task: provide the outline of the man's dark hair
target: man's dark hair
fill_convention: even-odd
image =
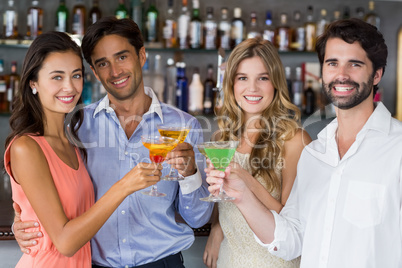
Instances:
[[[137,24],[133,20],[129,19],[118,19],[114,16],[110,16],[102,18],[93,24],[89,26],[83,38],[81,47],[85,60],[93,67],[94,67],[91,59],[91,55],[94,48],[101,38],[108,35],[118,35],[127,39],[131,45],[135,47],[137,54],[144,45],[143,37],[139,28]]]

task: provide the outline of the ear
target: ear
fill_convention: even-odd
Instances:
[[[377,70],[376,71],[373,78],[373,85],[377,85],[381,80],[383,74],[384,68],[381,68]]]
[[[101,81],[98,76],[94,68],[92,67],[94,66],[90,66],[91,69],[94,75],[98,81]]]
[[[139,52],[138,56],[141,64],[141,67],[143,67],[146,61],[146,53],[144,45],[139,51]]]
[[[29,85],[31,89],[36,88],[38,87],[36,82],[32,81],[33,80],[30,80]]]

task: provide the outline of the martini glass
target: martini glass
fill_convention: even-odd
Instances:
[[[197,145],[197,147],[201,153],[205,155],[212,163],[215,168],[221,171],[224,171],[231,161],[234,155],[236,150],[239,143],[238,141],[216,141],[212,142],[206,142],[202,144]],[[211,194],[208,197],[200,198],[200,200],[210,202],[215,202],[230,201],[236,199],[227,195],[223,189],[223,184],[221,184],[219,194],[215,196]]]
[[[157,127],[160,134],[162,136],[173,138],[179,141],[179,143],[183,143],[192,127],[177,126],[179,125],[171,124],[158,124]],[[179,174],[177,170],[173,168],[171,168],[169,174],[166,176],[161,178],[162,180],[173,181],[177,181],[184,180],[183,176]]]
[[[141,139],[143,144],[149,151],[149,155],[152,163],[162,164],[166,157],[167,153],[174,149],[178,145],[178,140],[169,137],[159,136],[142,136]],[[160,197],[166,196],[165,193],[158,192],[156,184],[152,186],[150,191],[143,191],[142,194],[151,196]]]

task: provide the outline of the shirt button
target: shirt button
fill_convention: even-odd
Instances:
[[[128,155],[128,152],[126,151],[123,153],[126,155]]]
[[[125,243],[126,243],[126,239],[123,239],[122,242]]]
[[[187,206],[184,208],[189,209],[189,206]]]
[[[121,213],[123,215],[125,215],[125,210],[122,210]]]
[[[129,268],[128,264],[127,266],[126,264],[125,268]]]

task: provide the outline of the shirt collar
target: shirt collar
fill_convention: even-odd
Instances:
[[[144,115],[155,113],[160,117],[162,124],[163,122],[163,117],[161,105],[156,95],[153,90],[149,87],[144,87],[144,91],[147,96],[151,97],[152,100],[151,105],[149,109]],[[108,93],[99,103],[94,111],[93,116],[94,117],[101,111],[103,110],[108,111],[113,111],[109,104],[110,102],[108,97]]]
[[[368,130],[373,130],[381,132],[385,134],[389,134],[391,123],[391,114],[387,109],[382,102],[374,102],[375,107],[374,111],[369,118],[366,123],[361,130],[358,135]],[[332,139],[335,135],[338,125],[337,118],[335,118],[326,128],[317,135],[318,139]]]

